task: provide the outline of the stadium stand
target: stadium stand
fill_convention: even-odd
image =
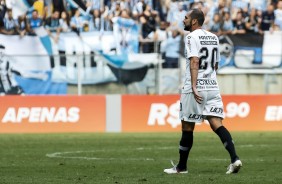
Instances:
[[[261,68],[281,67],[281,53],[274,57],[275,61],[272,65],[270,57],[264,55],[270,50],[272,55],[279,53],[279,45],[274,52],[260,42],[255,45],[246,45],[247,40],[265,40],[268,45],[268,39],[274,40],[281,29],[281,21],[282,1],[266,0],[268,1],[249,0],[149,0],[25,0],[0,0],[0,31],[2,42],[10,39],[4,36],[17,35],[21,38],[28,37],[32,41],[37,35],[46,51],[34,51],[27,52],[35,55],[44,54],[50,57],[50,66],[48,70],[53,70],[53,74],[47,74],[57,82],[67,81],[74,84],[78,77],[73,74],[78,66],[77,59],[83,60],[82,66],[86,69],[81,74],[85,84],[116,81],[115,76],[109,68],[95,76],[95,83],[89,79],[95,75],[91,74],[97,71],[102,64],[100,64],[94,51],[101,51],[105,54],[114,54],[119,55],[131,53],[158,53],[162,55],[163,68],[181,68],[181,64],[176,64],[182,60],[177,58],[178,52],[183,56],[184,52],[181,41],[185,35],[182,22],[184,16],[192,8],[201,8],[207,17],[203,27],[218,35],[222,42],[221,49],[223,56],[220,66],[243,66],[249,68],[261,64]],[[233,58],[246,58],[247,64],[235,62]],[[7,54],[14,54],[6,43],[0,43],[6,46]],[[176,34],[182,37],[172,41],[171,34]],[[174,53],[172,51],[167,43],[175,44]],[[23,48],[27,42],[25,39],[20,39]],[[245,36],[246,40],[237,38],[245,34],[253,36]],[[266,58],[267,66],[263,66],[262,58]],[[44,27],[46,32],[37,30],[38,27]],[[117,66],[113,63],[107,66]],[[73,69],[69,71],[69,64]],[[117,70],[123,69],[121,65]],[[102,77],[97,80],[97,75]],[[56,57],[57,53],[61,56]],[[45,35],[49,36],[48,40]]]

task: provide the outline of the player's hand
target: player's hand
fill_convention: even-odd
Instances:
[[[203,100],[203,97],[200,96],[196,88],[193,87],[192,89],[193,91],[194,97],[197,103],[201,104]]]

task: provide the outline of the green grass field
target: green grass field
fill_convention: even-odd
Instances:
[[[171,166],[170,160],[178,161],[178,144],[181,133],[112,134],[10,134],[4,134],[0,135],[0,164],[0,183],[38,183],[42,184],[49,183],[56,183],[61,184],[68,183],[140,183],[144,184],[173,183],[240,183],[244,184],[255,183],[282,183],[282,132],[254,133],[246,133],[232,132],[233,137],[239,154],[243,163],[243,167],[238,174],[226,175],[226,168],[229,163],[229,156],[217,136],[212,133],[194,133],[194,146],[190,153],[189,166],[189,174],[167,175],[163,173],[163,169]]]

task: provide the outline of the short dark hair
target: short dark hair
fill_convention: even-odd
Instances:
[[[0,49],[5,49],[5,46],[0,44]]]
[[[196,19],[197,19],[199,25],[202,26],[205,20],[205,17],[203,12],[199,9],[192,9],[192,11],[190,15],[191,16],[191,20]]]

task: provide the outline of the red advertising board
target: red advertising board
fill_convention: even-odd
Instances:
[[[179,112],[179,95],[150,96],[126,95],[122,97],[122,132],[162,132],[181,131],[181,124],[178,118]],[[225,117],[223,124],[232,131],[282,131],[282,95],[223,95],[222,97],[224,103]],[[209,131],[210,128],[207,122],[204,122],[196,126],[195,131]]]
[[[126,132],[166,132],[181,131],[179,116],[179,95],[165,95],[161,96],[147,95],[121,95],[121,107],[113,103],[108,103],[117,108],[121,108],[121,115],[110,112],[106,112],[106,96],[98,96],[6,96],[0,97],[0,133],[22,133],[65,132],[106,132],[106,113],[111,117],[115,115],[120,118],[121,131],[115,122],[107,121],[107,126],[117,126],[117,131]],[[224,109],[226,117],[222,123],[232,131],[282,131],[282,95],[223,95]],[[210,131],[210,127],[206,121],[196,126],[195,131]]]
[[[105,130],[106,112],[105,103],[105,96],[33,96],[2,96],[0,99],[0,133],[11,133],[15,132],[20,133],[35,132],[33,133],[50,132],[104,132]]]

